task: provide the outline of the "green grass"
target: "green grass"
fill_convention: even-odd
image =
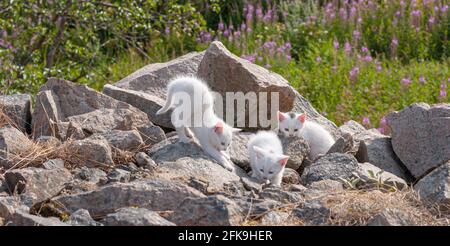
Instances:
[[[380,119],[387,113],[395,110],[399,110],[415,102],[425,102],[431,104],[442,102],[449,102],[449,97],[439,98],[440,84],[446,84],[446,90],[449,95],[450,82],[447,81],[450,76],[450,59],[442,61],[411,61],[407,64],[394,60],[383,59],[379,61],[382,68],[379,72],[374,61],[368,63],[360,61],[355,57],[345,55],[343,51],[334,51],[330,44],[318,49],[311,49],[310,53],[298,61],[284,62],[275,62],[270,70],[278,73],[288,80],[299,92],[309,100],[318,111],[339,125],[351,119],[362,122],[363,117],[368,117],[371,123],[366,127],[378,127]],[[91,86],[100,90],[105,83],[113,83],[125,77],[136,70],[154,61],[166,61],[171,58],[157,57],[147,60],[135,52],[129,51],[118,58],[114,64],[105,65],[106,72],[103,80],[96,80]],[[358,66],[360,70],[357,79],[351,80],[349,75],[350,71],[354,66]],[[400,81],[404,78],[409,78],[413,83],[404,86]],[[418,81],[422,75],[426,79],[425,83]],[[322,58],[320,63],[315,60],[318,55]],[[336,64],[336,70],[332,69]]]

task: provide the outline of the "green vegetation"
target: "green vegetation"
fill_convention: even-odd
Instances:
[[[421,101],[429,103],[448,102],[450,82],[450,11],[446,0],[393,0],[334,1],[306,0],[272,1],[215,0],[195,1],[159,1],[155,0],[127,1],[106,0],[102,1],[54,1],[35,0],[31,1],[10,1],[0,4],[0,84],[3,93],[24,92],[36,92],[49,76],[61,77],[100,89],[106,83],[113,83],[148,63],[165,61],[191,51],[205,49],[213,39],[221,40],[233,53],[281,74],[324,115],[339,124],[350,119],[359,121],[370,127],[380,127],[381,131],[385,130],[384,116],[387,112],[400,109],[412,103]]]

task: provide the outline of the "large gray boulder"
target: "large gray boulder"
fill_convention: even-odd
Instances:
[[[277,121],[276,114],[276,110],[288,111],[293,108],[296,95],[295,91],[283,77],[264,68],[252,63],[233,54],[219,41],[216,41],[211,43],[204,56],[198,68],[198,76],[204,80],[210,87],[214,91],[221,94],[223,101],[222,109],[216,104],[218,112],[226,112],[226,92],[241,92],[245,94],[249,92],[256,93],[258,98],[263,100],[259,94],[261,92],[267,92],[267,102],[262,105],[268,109],[268,116],[272,115],[271,126],[275,126]],[[262,127],[250,127],[245,117],[252,114],[258,115],[258,103],[246,103],[243,109],[236,110],[233,119],[227,119],[227,122],[232,123],[234,122],[236,127],[243,128],[252,128],[254,129]],[[278,93],[279,108],[271,109],[271,92]],[[237,125],[238,122],[247,123],[243,126]],[[258,118],[258,126],[262,123]]]
[[[149,155],[159,166],[156,175],[166,179],[177,180],[183,180],[185,183],[192,179],[201,180],[207,183],[208,189],[211,192],[222,191],[230,185],[239,186],[235,188],[241,189],[244,188],[240,182],[240,177],[247,175],[243,170],[236,166],[235,167],[235,172],[228,171],[216,162],[195,143],[183,143],[179,142],[177,137],[172,137],[152,147],[149,151]]]
[[[0,95],[0,113],[4,114],[2,117],[6,116],[8,118],[3,120],[5,120],[19,129],[24,132],[30,132],[31,128],[31,112],[32,108],[31,103],[31,96],[27,94],[15,94],[13,95]]]
[[[239,206],[232,200],[221,195],[215,195],[202,198],[188,198],[179,204],[173,215],[169,219],[178,225],[183,226],[237,226],[241,224],[243,219],[243,212],[240,206]]]
[[[188,76],[195,76],[199,65],[204,55],[204,52],[199,53],[193,52],[165,63],[158,63],[150,64],[136,71],[113,85],[106,85],[103,90],[104,93],[118,100],[126,102],[141,110],[147,114],[152,122],[160,126],[167,128],[173,128],[170,118],[170,112],[162,115],[156,115],[156,113],[164,104],[166,97],[166,88],[168,83],[174,78],[181,75]]]
[[[63,195],[52,199],[57,203],[62,205],[70,212],[74,212],[81,208],[87,209],[93,217],[101,217],[114,212],[118,209],[124,207],[136,206],[156,211],[172,210],[176,209],[181,202],[188,197],[193,198],[200,198],[205,196],[201,192],[178,182],[169,181],[161,179],[148,179],[127,183],[115,183],[111,185],[104,186],[99,189],[92,191],[69,195]]]
[[[0,169],[2,168],[7,169],[13,167],[14,163],[11,159],[19,155],[25,151],[30,147],[31,147],[32,143],[22,132],[15,128],[9,125],[0,128]]]
[[[431,106],[424,103],[415,103],[399,112],[393,112],[387,115],[387,122],[391,129],[392,141],[393,150],[415,178],[419,178],[431,170],[441,165],[450,159],[450,104],[439,104]]]
[[[171,122],[171,111],[167,112],[162,115],[157,115],[156,112],[165,105],[165,101],[162,96],[163,95],[154,95],[140,91],[136,91],[134,90],[117,87],[113,85],[106,84],[103,88],[103,93],[121,101],[126,102],[134,106],[147,114],[149,118],[156,125],[171,129],[173,126]]]
[[[356,173],[361,180],[367,185],[384,186],[389,186],[393,187],[397,189],[402,189],[408,187],[407,182],[403,179],[389,172],[385,171],[381,169],[376,166],[366,162],[366,163],[358,163],[359,168],[357,169]],[[383,188],[389,188],[385,187]]]
[[[88,167],[111,166],[114,164],[112,153],[110,146],[107,140],[102,136],[98,135],[94,135],[90,137],[82,140],[73,141],[68,147],[73,151],[73,156],[84,162],[84,165]]]
[[[324,156],[320,158],[310,166],[306,167],[301,177],[302,183],[309,184],[313,182],[327,179],[339,181],[342,179],[347,179],[352,177],[354,172],[356,172],[358,168],[358,162],[355,157],[349,154],[337,153],[332,153]]]
[[[68,124],[71,123],[73,127],[81,129],[84,137],[88,137],[94,133],[104,133],[113,130],[139,130],[143,127],[156,129],[153,133],[154,143],[158,142],[165,138],[164,132],[158,127],[153,125],[149,120],[147,115],[138,109],[126,103],[114,99],[106,95],[97,92],[84,85],[78,85],[71,82],[55,78],[50,78],[37,95],[36,104],[36,108],[33,114],[32,122],[34,135],[36,138],[43,135],[50,136],[55,136],[63,140],[67,138]]]
[[[414,188],[418,193],[422,199],[429,202],[436,203],[440,204],[448,208],[450,204],[450,161],[445,164],[434,170],[421,179],[415,184]]]
[[[83,209],[79,209],[70,215],[69,220],[66,222],[72,226],[101,226],[102,224],[98,222],[97,222],[92,218],[87,210]]]
[[[356,158],[360,163],[369,162],[374,165],[385,171],[389,172],[403,179],[408,181],[413,180],[411,176],[404,166],[403,164],[393,151],[391,142],[391,138],[380,133],[376,129],[372,129],[361,132],[354,137],[359,144],[358,152],[356,154]]]
[[[103,135],[110,145],[111,147],[116,148],[122,150],[131,151],[135,151],[139,149],[140,148],[144,147],[144,142],[140,134],[139,135],[139,131],[135,130],[125,131],[113,130],[113,131],[103,134]]]
[[[64,188],[65,183],[70,181],[72,177],[71,173],[66,169],[64,167],[60,168],[47,169],[30,167],[28,168],[10,170],[4,174],[6,182],[10,190],[19,194],[33,194],[34,202],[39,202],[56,195]]]

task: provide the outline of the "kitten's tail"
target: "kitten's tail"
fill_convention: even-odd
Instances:
[[[156,115],[160,115],[166,113],[172,106],[173,93],[170,87],[168,90],[167,98],[164,106],[156,112]]]

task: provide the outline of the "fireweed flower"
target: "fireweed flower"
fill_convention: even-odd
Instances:
[[[256,13],[257,20],[260,21],[262,20],[263,16],[263,11],[261,6],[258,6],[255,13]]]
[[[240,29],[241,27],[241,31],[245,31],[247,27],[245,23],[242,23]]]
[[[393,38],[391,42],[392,45],[394,46],[398,46],[398,39],[394,38]]]
[[[334,38],[333,45],[334,49],[337,50],[339,49],[339,42],[335,39]]]
[[[440,87],[439,98],[441,99],[446,98],[447,95],[446,90],[446,86],[445,84],[441,84]]]
[[[419,17],[421,15],[421,11],[419,10],[415,10],[411,12],[411,15],[415,17]]]
[[[320,56],[317,56],[315,60],[317,61],[315,62],[321,63],[322,60]]]
[[[225,26],[223,22],[221,20],[218,25],[218,29],[221,31],[223,31],[225,28]]]
[[[224,37],[228,38],[230,35],[230,31],[231,30],[227,29],[223,32]]]
[[[419,82],[423,84],[424,83],[426,82],[425,78],[422,74],[419,78]]]
[[[341,19],[346,20],[347,18],[347,12],[344,8],[340,8],[339,11],[339,15]]]
[[[376,65],[376,70],[379,72],[383,71],[382,70],[382,66],[380,62],[377,62]]]
[[[284,45],[285,48],[287,49],[291,49],[292,47],[291,43],[290,42],[286,42]]]
[[[171,33],[170,27],[166,27],[165,30],[165,34],[170,34],[170,31]]]
[[[361,36],[360,32],[358,30],[354,30],[353,33],[353,37],[355,40],[359,40]]]
[[[361,49],[362,54],[363,53],[367,53],[369,51],[367,47],[365,46],[364,45]]]
[[[369,55],[364,56],[362,59],[364,62],[370,62],[374,59]]]
[[[235,38],[239,39],[241,36],[241,32],[240,31],[236,31],[234,34]]]
[[[259,58],[257,58],[259,62],[262,62],[263,61],[263,57],[259,56],[257,57]]]
[[[411,84],[412,82],[410,78],[406,77],[402,79],[401,80],[401,84],[406,85],[406,86]]]
[[[290,56],[289,54],[285,56],[286,60],[287,62],[288,60],[288,62],[292,60],[291,54]]]
[[[355,80],[357,77],[359,73],[359,69],[358,67],[354,67],[350,70],[349,74],[350,80]]]
[[[380,126],[382,127],[386,127],[387,125],[387,121],[385,116],[383,116],[380,121]]]
[[[352,48],[349,42],[347,40],[344,45],[344,50],[347,55],[350,54]]]
[[[367,117],[363,117],[362,123],[365,125],[370,125],[370,119]]]
[[[435,21],[435,20],[434,16],[430,16],[429,20],[428,21],[428,22],[430,26],[434,25]]]

